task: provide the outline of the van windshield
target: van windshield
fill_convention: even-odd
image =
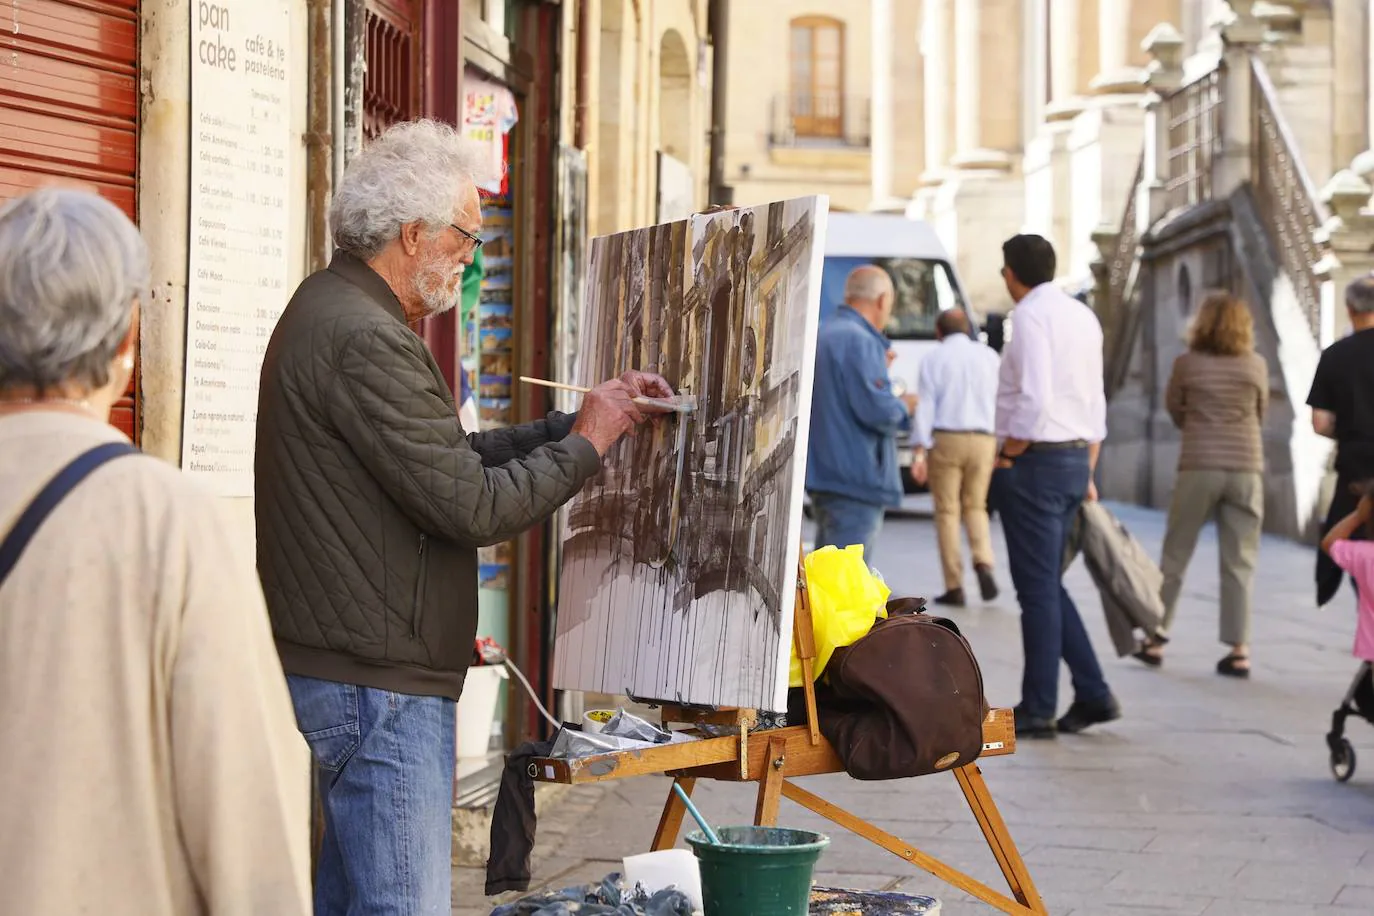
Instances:
[[[821,294],[821,321],[827,320],[844,300],[844,286],[849,273],[859,266],[874,265],[883,268],[893,279],[896,301],[891,322],[885,333],[892,340],[935,340],[935,323],[940,312],[952,308],[968,308],[953,281],[949,266],[943,261],[913,258],[887,257],[831,256],[824,259]]]

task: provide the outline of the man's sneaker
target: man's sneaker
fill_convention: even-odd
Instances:
[[[979,584],[982,598],[986,603],[995,600],[999,594],[999,590],[990,566],[982,565],[975,565],[975,571]]]
[[[1015,734],[1019,737],[1035,739],[1053,739],[1058,735],[1055,723],[1052,719],[1035,717],[1026,714],[1019,706],[1014,709]]]
[[[955,588],[933,599],[933,603],[939,605],[959,607],[966,607],[966,602],[965,595],[962,588]]]
[[[1057,725],[1059,732],[1077,733],[1092,725],[1109,722],[1121,718],[1122,711],[1118,700],[1110,694],[1105,700],[1090,703],[1075,701],[1064,716],[1059,719]]]

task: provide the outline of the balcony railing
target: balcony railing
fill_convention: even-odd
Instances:
[[[1324,256],[1315,235],[1329,215],[1298,153],[1299,147],[1278,107],[1276,91],[1264,65],[1257,57],[1251,56],[1253,157],[1252,171],[1255,197],[1262,221],[1268,230],[1284,271],[1292,280],[1296,294],[1314,335],[1321,337],[1321,282],[1314,268]]]
[[[870,103],[867,97],[837,93],[787,93],[775,97],[771,102],[769,144],[775,147],[812,147],[867,148],[870,144]]]
[[[1135,291],[1139,237],[1137,214],[1137,203],[1144,176],[1143,157],[1132,181],[1121,223],[1107,267],[1106,301],[1100,311],[1103,316],[1105,336],[1104,348],[1109,355],[1107,388],[1110,395],[1115,393],[1125,381],[1125,371],[1129,363],[1129,354],[1124,345],[1132,339],[1131,329],[1138,319],[1140,303]]]
[[[1168,179],[1166,187],[1169,209],[1192,206],[1212,198],[1213,168],[1216,157],[1222,150],[1222,132],[1221,119],[1224,88],[1224,71],[1219,68],[1210,71],[1169,96],[1165,102],[1168,134]]]

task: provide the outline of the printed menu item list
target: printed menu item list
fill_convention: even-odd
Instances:
[[[287,249],[290,176],[289,20],[287,11],[274,0],[228,0],[190,4],[192,46],[190,236],[185,393],[182,444],[182,468],[223,496],[251,496],[259,378],[265,348],[289,295]]]

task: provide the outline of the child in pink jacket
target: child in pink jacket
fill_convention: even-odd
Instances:
[[[1321,546],[1337,565],[1355,580],[1359,597],[1359,608],[1353,654],[1362,660],[1374,661],[1374,480],[1361,485],[1363,494],[1355,510],[1333,527],[1323,540]],[[1361,526],[1365,526],[1367,540],[1350,540]]]

